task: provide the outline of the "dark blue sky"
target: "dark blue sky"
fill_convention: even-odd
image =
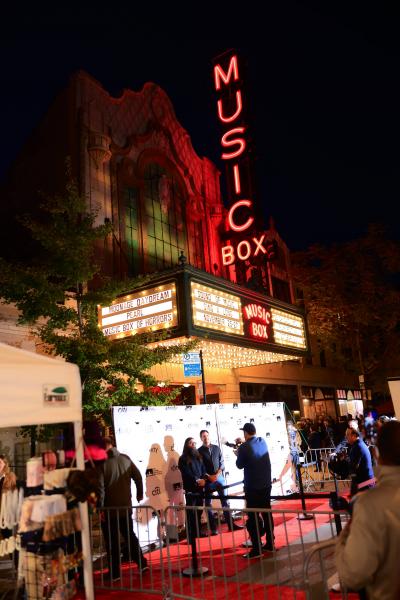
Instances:
[[[96,14],[84,6],[72,14],[55,6],[46,14],[11,11],[1,16],[2,146],[0,156],[1,177],[29,134],[45,112],[54,97],[66,84],[71,73],[78,69],[88,70],[111,94],[119,95],[124,88],[139,90],[146,81],[153,81],[163,87],[171,99],[178,118],[191,136],[194,148],[199,155],[208,155],[222,170],[211,65],[211,58],[234,46],[248,65],[247,101],[250,105],[258,180],[265,216],[274,215],[278,230],[293,250],[315,242],[328,243],[352,238],[362,233],[368,222],[382,221],[388,224],[392,234],[399,238],[400,158],[400,120],[398,14],[378,4],[371,12],[361,3],[308,3],[283,1],[263,4],[246,3],[247,12],[234,13],[226,20],[226,7],[218,14],[214,5],[195,5],[185,14],[165,5],[163,11],[154,3],[147,12],[132,3],[127,7],[97,8]]]

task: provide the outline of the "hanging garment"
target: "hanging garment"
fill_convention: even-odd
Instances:
[[[33,457],[28,460],[26,464],[27,472],[27,487],[35,487],[43,485],[43,469],[42,458],[38,457]]]
[[[27,600],[41,600],[44,598],[49,598],[52,593],[57,587],[61,587],[67,583],[67,572],[64,566],[64,553],[61,549],[51,555],[39,555],[29,552],[22,553],[22,576],[25,581]]]
[[[54,451],[48,450],[42,453],[42,460],[44,471],[51,471],[56,469],[57,463],[57,456]]]
[[[19,515],[19,504],[20,492],[17,488],[13,490],[8,490],[3,492],[1,497],[0,516],[0,529],[11,529],[17,524]]]
[[[51,541],[63,537],[65,537],[75,532],[82,530],[82,526],[79,509],[77,507],[60,514],[50,516],[46,518],[44,523],[43,542]]]
[[[58,489],[67,487],[67,479],[70,472],[79,469],[69,468],[61,468],[50,471],[44,473],[44,490],[48,491],[49,490]]]
[[[66,512],[67,508],[67,505],[65,496],[61,494],[54,494],[50,496],[41,495],[35,496],[30,496],[23,501],[19,526],[19,532],[30,531],[41,527],[48,516]]]

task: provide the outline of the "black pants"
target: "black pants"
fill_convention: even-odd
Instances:
[[[130,510],[115,510],[104,511],[105,519],[101,524],[106,547],[109,569],[111,578],[115,578],[120,576],[121,551],[122,553],[122,560],[136,562],[140,569],[147,565],[147,561],[144,557],[140,547],[138,539],[133,530],[132,513]]]
[[[187,519],[187,539],[190,544],[195,538],[200,537],[201,519],[202,511],[193,509],[194,510],[189,509],[186,511]],[[202,493],[197,494],[195,493],[186,493],[185,495],[186,507],[197,506],[203,506],[204,498]]]
[[[256,511],[248,513],[248,518],[246,526],[251,539],[253,551],[261,554],[261,537],[265,532],[266,542],[271,548],[273,547],[274,537],[273,533],[274,527],[272,516],[270,513],[264,512],[261,513],[261,519]],[[270,499],[271,491],[271,486],[258,490],[245,490],[246,507],[249,508],[270,509],[271,507]]]
[[[226,497],[226,492],[224,487],[226,483],[223,477],[221,476],[214,482],[207,483],[205,489],[205,495],[207,496],[211,496],[213,492],[217,492],[220,501],[223,508],[229,508],[229,503]],[[210,508],[212,503],[211,497],[207,498],[205,500],[205,505],[207,508],[208,517],[211,530],[215,530],[217,525],[213,512]],[[225,521],[228,525],[228,529],[232,529],[233,525],[231,514],[229,510],[223,512]]]

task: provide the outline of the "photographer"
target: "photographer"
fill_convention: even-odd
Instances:
[[[358,590],[365,587],[368,600],[397,600],[400,596],[399,558],[400,554],[400,422],[392,421],[383,425],[378,434],[377,446],[379,454],[379,465],[377,469],[377,483],[376,487],[356,496],[354,500],[353,515],[351,521],[340,534],[336,549],[336,563],[341,582],[347,587]]]
[[[256,436],[256,426],[252,423],[245,423],[243,429],[245,442],[241,444],[235,452],[237,456],[236,466],[240,469],[244,469],[244,489],[247,508],[270,509],[271,481],[271,463],[267,445],[264,439]],[[254,512],[248,512],[247,528],[252,542],[252,550],[243,556],[247,558],[256,558],[262,556],[262,551],[274,551],[273,524],[272,514],[262,511],[262,516],[266,538],[266,544],[261,546],[261,532],[258,523],[258,514]]]

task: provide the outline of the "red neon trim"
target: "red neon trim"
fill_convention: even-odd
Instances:
[[[221,90],[221,85],[220,78],[227,86],[233,74],[234,81],[237,81],[239,77],[237,58],[237,56],[233,55],[230,60],[227,74],[224,71],[219,64],[214,67],[214,74],[215,86],[216,90]]]
[[[238,164],[235,164],[233,167],[234,181],[235,188],[235,192],[236,194],[240,194],[241,193],[241,189],[240,176],[239,168]]]
[[[239,232],[243,231],[249,227],[254,221],[254,217],[249,217],[247,221],[242,225],[236,225],[233,219],[234,211],[241,206],[246,206],[250,208],[252,205],[252,200],[240,200],[235,202],[229,210],[228,215],[228,221],[230,228],[234,231]]]
[[[223,114],[222,101],[220,98],[217,102],[218,111],[218,115],[220,120],[225,123],[229,123],[235,120],[240,114],[242,110],[242,102],[241,91],[239,90],[237,91],[236,92],[236,109],[233,115],[226,117]]]
[[[232,135],[237,134],[244,133],[245,129],[244,127],[237,127],[227,132],[222,136],[221,143],[223,147],[229,147],[238,144],[239,146],[238,150],[230,153],[224,153],[221,155],[222,159],[227,160],[235,158],[242,154],[246,147],[246,141],[242,138],[238,138],[231,140],[227,139]]]

